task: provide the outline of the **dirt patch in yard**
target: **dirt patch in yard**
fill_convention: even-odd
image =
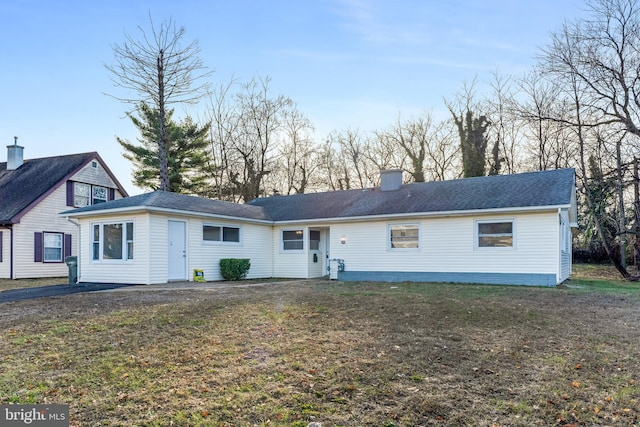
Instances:
[[[326,281],[308,281],[209,290],[166,290],[155,292],[102,292],[0,304],[0,403],[69,403],[72,426],[127,425],[154,426],[287,426],[321,422],[323,426],[489,426],[606,425],[632,426],[640,424],[640,286],[600,290],[579,281],[560,289],[440,284],[339,283]]]

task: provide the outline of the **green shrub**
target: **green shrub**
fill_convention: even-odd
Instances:
[[[228,259],[220,259],[220,266],[221,274],[225,280],[229,280],[233,281],[240,280],[245,278],[249,270],[250,266],[250,259],[226,258]]]

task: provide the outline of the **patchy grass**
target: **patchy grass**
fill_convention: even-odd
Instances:
[[[0,279],[0,291],[8,290],[13,289],[28,288],[52,285],[67,284],[69,279],[66,277],[58,277],[56,278],[50,278],[28,279],[18,279],[14,280],[6,279]]]
[[[198,291],[118,292],[94,293],[2,304],[0,320],[0,403],[69,403],[72,426],[130,425],[145,426],[304,426],[315,420],[326,426],[457,426],[640,425],[640,289],[631,286],[623,293],[606,286],[548,288],[404,283],[345,283],[311,281],[274,284],[262,287]]]

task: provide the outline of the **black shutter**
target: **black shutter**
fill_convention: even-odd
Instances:
[[[113,188],[109,188],[108,191],[108,201],[111,201],[115,199],[115,189]]]
[[[64,250],[63,248],[64,254],[63,261],[67,258],[65,257],[71,256],[72,252],[72,235],[68,234],[64,234]]]
[[[39,232],[35,232],[34,235],[34,262],[43,262],[43,233]]]
[[[3,257],[3,234],[1,230],[0,232],[0,262],[4,261],[3,260],[2,255]]]
[[[67,203],[66,201],[67,206],[74,206],[74,182],[70,181],[67,181],[66,188],[66,195]]]

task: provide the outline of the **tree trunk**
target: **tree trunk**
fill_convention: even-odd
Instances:
[[[164,54],[163,50],[160,50],[157,62],[158,84],[158,98],[159,118],[158,141],[159,182],[159,189],[165,191],[170,191],[170,187],[168,171],[168,141],[166,127],[165,83],[164,66]]]

